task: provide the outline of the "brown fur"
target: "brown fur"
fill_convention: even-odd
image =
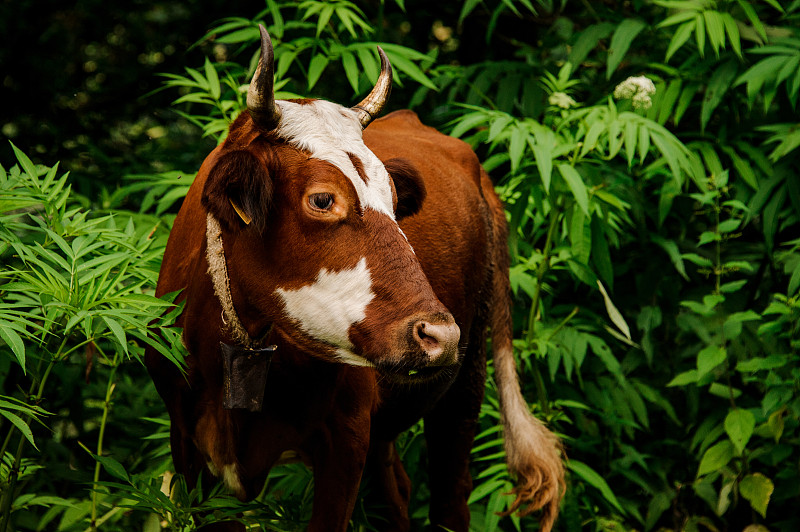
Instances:
[[[206,158],[175,222],[162,265],[157,294],[183,289],[186,304],[179,320],[190,355],[186,377],[152,349],[145,361],[172,418],[171,441],[175,467],[193,485],[203,471],[229,477],[229,484],[241,499],[258,495],[269,470],[288,450],[296,453],[314,467],[314,508],[309,531],[345,530],[353,511],[363,470],[370,470],[380,486],[373,492],[378,506],[386,507],[387,529],[408,530],[409,481],[392,443],[399,433],[424,416],[429,458],[431,524],[463,532],[469,528],[468,499],[472,486],[468,465],[485,383],[485,343],[487,326],[493,326],[497,380],[501,395],[510,468],[521,480],[515,507],[526,513],[544,507],[543,526],[550,529],[564,485],[557,439],[531,416],[519,390],[512,356],[504,214],[487,176],[469,146],[423,125],[407,110],[373,122],[364,132],[365,143],[384,162],[393,179],[398,216],[413,253],[387,218],[360,206],[352,183],[329,163],[313,159],[264,132],[256,131],[245,112],[232,126],[227,140]],[[363,321],[353,324],[348,332],[356,354],[370,358],[381,370],[336,363],[333,350],[298,330],[285,316],[273,288],[294,289],[312,283],[320,268],[351,269],[360,257],[367,257],[375,296]],[[222,409],[219,341],[231,341],[221,321],[222,309],[207,271],[205,229],[208,211],[221,221],[232,303],[248,335],[278,345],[265,385],[264,410],[258,413]],[[430,323],[455,321],[461,332],[461,366],[447,367],[425,383],[396,383],[383,369],[424,367],[423,354],[408,348],[409,325],[421,316]],[[338,202],[328,213],[309,210],[303,199],[314,186],[334,193]],[[245,226],[230,205],[231,193],[258,225]],[[257,197],[245,201],[255,186]]]

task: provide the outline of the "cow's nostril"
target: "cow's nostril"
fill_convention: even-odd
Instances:
[[[426,334],[426,322],[418,322],[416,326],[416,338],[424,351],[429,352],[439,347],[439,342],[436,337],[428,334]]]
[[[453,323],[445,324],[435,324],[425,320],[418,320],[413,327],[413,339],[427,356],[428,362],[434,365],[447,365],[455,363],[457,354],[458,343],[460,336],[460,331],[457,325]]]

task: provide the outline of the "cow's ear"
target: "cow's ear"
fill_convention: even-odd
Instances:
[[[272,197],[273,185],[267,169],[263,162],[247,150],[236,150],[222,155],[211,170],[205,184],[202,200],[205,207],[230,231],[251,224],[260,231],[264,229]]]
[[[426,196],[426,189],[423,180],[416,168],[409,160],[400,158],[393,158],[384,163],[385,168],[391,177],[393,182],[397,198],[397,205],[395,211],[395,215],[398,220],[414,214],[419,211]]]

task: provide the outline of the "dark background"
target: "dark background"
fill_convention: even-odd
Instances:
[[[179,116],[169,105],[180,95],[173,89],[163,90],[161,73],[183,74],[185,67],[201,68],[206,55],[217,60],[239,51],[209,41],[199,42],[216,20],[234,16],[250,18],[265,7],[263,2],[249,0],[190,0],[182,1],[138,0],[123,2],[96,0],[26,0],[0,3],[0,133],[40,164],[52,165],[59,161],[61,169],[71,172],[75,190],[93,199],[101,188],[112,188],[125,175],[173,170],[194,171],[215,142],[201,136],[201,130]],[[389,0],[382,9],[377,0],[358,4],[370,19],[384,8],[384,25],[373,38],[386,39],[420,50],[441,45],[429,21],[434,20],[456,33],[455,45],[441,47],[439,61],[468,64],[488,58],[503,58],[513,53],[515,37],[531,38],[541,31],[552,31],[553,15],[525,19],[505,15],[496,22],[504,29],[488,48],[485,39],[488,17],[468,17],[463,27],[457,24],[462,2],[405,1],[406,13]],[[15,162],[9,142],[0,142],[0,165],[9,166]],[[400,87],[395,87],[395,106],[411,97]],[[314,94],[335,100],[339,94]],[[246,64],[246,59],[232,58]]]
[[[190,0],[181,2],[145,0],[128,2],[36,0],[1,3],[0,13],[0,130],[4,138],[12,141],[36,162],[51,165],[61,160],[61,168],[72,172],[79,189],[84,193],[90,192],[94,181],[114,182],[124,174],[175,169],[191,164],[214,143],[209,139],[200,139],[199,130],[182,119],[168,107],[178,94],[165,91],[152,92],[161,86],[163,72],[182,73],[184,66],[201,66],[210,45],[193,46],[205,33],[213,22],[226,16],[252,16],[262,5],[256,2],[239,0]],[[13,164],[14,158],[9,144],[3,141],[0,145],[0,161],[6,166]]]

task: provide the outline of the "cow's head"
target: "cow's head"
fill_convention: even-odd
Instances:
[[[458,362],[459,329],[450,313],[435,296],[412,248],[397,221],[418,211],[425,197],[425,185],[412,165],[402,158],[382,163],[362,141],[362,130],[383,107],[391,86],[391,65],[381,49],[382,72],[376,86],[364,101],[351,109],[322,100],[274,100],[272,46],[266,30],[261,26],[262,56],[248,93],[248,110],[232,124],[228,138],[213,156],[203,193],[203,204],[222,226],[226,260],[237,311],[251,336],[257,336],[272,325],[284,339],[330,361],[361,366],[372,366],[402,380],[431,378]]]

